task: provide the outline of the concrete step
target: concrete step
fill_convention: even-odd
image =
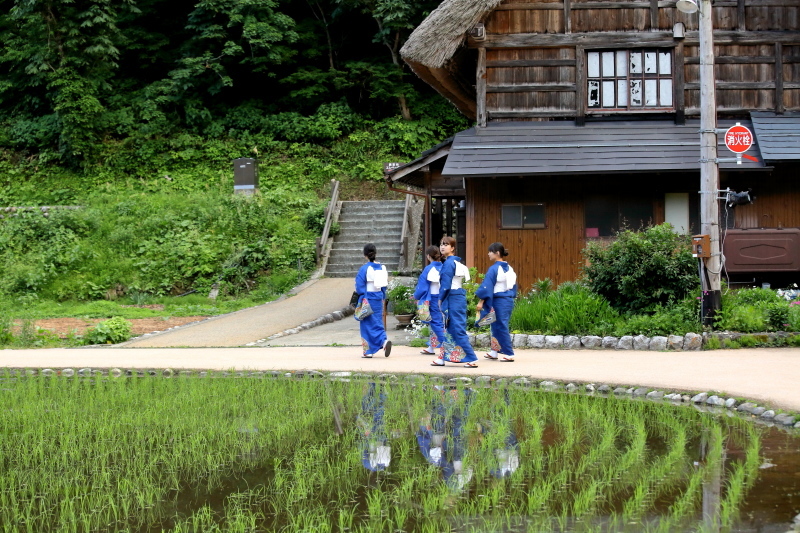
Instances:
[[[342,210],[349,209],[371,208],[388,207],[403,209],[405,205],[405,201],[401,200],[396,201],[373,200],[369,201],[342,201]]]
[[[340,221],[339,224],[341,231],[361,230],[370,229],[375,230],[379,229],[383,231],[395,231],[400,234],[402,227],[402,220],[398,221],[392,220],[382,220],[359,221],[355,220]]]
[[[373,214],[353,214],[355,215],[340,216],[337,222],[341,225],[356,225],[354,224],[368,225],[376,223],[392,224],[399,228],[402,226],[403,220],[403,216],[399,215],[383,214],[379,215]]]
[[[355,257],[359,259],[363,257],[363,247],[353,247],[348,245],[338,246],[334,245],[331,249],[331,260],[340,257]],[[377,254],[378,260],[382,257],[390,257],[399,256],[401,248],[399,244],[392,245],[386,244],[379,246],[376,243]]]

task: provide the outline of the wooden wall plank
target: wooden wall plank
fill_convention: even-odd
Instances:
[[[487,106],[486,96],[487,90],[486,49],[482,48],[478,50],[478,58],[476,74],[476,118],[478,127],[486,127],[487,121],[487,116],[486,112]]]

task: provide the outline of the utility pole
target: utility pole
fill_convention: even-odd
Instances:
[[[711,0],[679,0],[676,7],[681,11],[687,13],[699,12],[699,25],[698,29],[700,62],[700,102],[701,116],[700,139],[700,179],[701,233],[710,236],[710,257],[706,258],[704,264],[708,280],[707,284],[703,280],[703,323],[709,326],[714,315],[721,307],[721,257],[718,196],[719,192],[719,173],[717,143],[717,124],[716,109],[712,9]]]

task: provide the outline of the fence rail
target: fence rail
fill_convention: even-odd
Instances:
[[[331,180],[331,199],[325,210],[325,222],[322,234],[316,241],[316,264],[319,265],[322,257],[322,251],[328,239],[332,222],[332,217],[338,201],[340,181],[336,180]]]

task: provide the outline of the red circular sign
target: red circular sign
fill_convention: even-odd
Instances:
[[[751,132],[747,127],[738,124],[731,127],[725,132],[725,143],[728,149],[736,153],[742,153],[748,150],[753,145],[753,136]]]

